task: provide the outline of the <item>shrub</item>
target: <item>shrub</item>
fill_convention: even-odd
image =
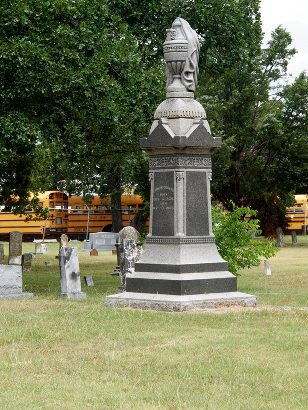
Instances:
[[[234,207],[231,212],[225,213],[218,205],[212,208],[213,224],[213,229],[216,239],[216,244],[221,255],[228,263],[230,272],[238,276],[240,269],[259,265],[261,256],[266,259],[274,256],[277,250],[272,241],[264,238],[257,238],[261,233],[259,221],[256,217],[257,211],[253,210],[248,207]]]

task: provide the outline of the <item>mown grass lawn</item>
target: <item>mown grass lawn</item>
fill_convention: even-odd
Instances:
[[[59,298],[59,281],[58,262],[55,258],[58,248],[58,244],[48,244],[48,255],[37,255],[34,260],[32,272],[24,274],[24,290],[34,292],[34,299],[19,301],[0,301],[0,409],[238,409],[306,409],[308,400],[307,389],[307,365],[308,247],[305,238],[300,238],[301,242],[297,247],[286,246],[271,260],[272,276],[264,276],[263,266],[242,272],[238,282],[240,291],[256,294],[259,304],[256,310],[239,309],[221,310],[219,314],[199,311],[175,313],[106,308],[104,301],[105,294],[115,293],[120,279],[109,275],[115,267],[115,256],[103,251],[97,257],[90,257],[88,253],[79,251],[81,275],[93,275],[95,288],[82,287],[88,297],[84,300],[63,300]],[[34,243],[23,245],[23,252],[34,250]]]

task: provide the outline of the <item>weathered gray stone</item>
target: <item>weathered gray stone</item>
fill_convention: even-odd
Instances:
[[[77,249],[72,247],[62,247],[59,256],[60,271],[61,287],[61,296],[68,298],[85,298],[86,294],[81,291],[81,285],[80,276],[79,261],[78,256]]]
[[[283,231],[281,227],[278,227],[276,230],[276,246],[279,247],[283,247],[284,245],[284,240]]]
[[[107,304],[115,306],[134,306],[149,308],[173,310],[231,304],[255,304],[255,296],[238,293],[236,277],[229,272],[227,262],[219,255],[212,230],[210,185],[212,173],[211,155],[221,144],[221,139],[212,137],[204,108],[194,98],[194,91],[197,83],[199,48],[198,36],[184,19],[177,18],[168,32],[164,46],[164,54],[167,66],[167,99],[159,105],[155,113],[153,123],[148,137],[141,140],[140,145],[149,156],[149,177],[151,184],[150,219],[149,234],[146,239],[142,256],[135,264],[135,269],[126,272],[125,292],[107,298]]]
[[[126,274],[134,272],[135,260],[137,256],[138,252],[137,242],[139,237],[139,232],[135,228],[131,226],[127,226],[122,229],[119,233],[119,237],[120,245],[119,249],[120,253],[120,269],[119,274],[121,278],[121,285],[119,289],[120,293],[121,292],[125,291],[126,287]]]
[[[86,286],[91,287],[95,286],[94,285],[93,277],[91,275],[87,275],[83,277],[85,278],[84,279]]]
[[[67,235],[66,234],[62,234],[60,237],[60,248],[63,247],[67,247],[68,245],[69,239]]]
[[[32,253],[26,253],[22,255],[22,272],[30,272],[32,267],[32,261],[33,257]]]
[[[22,251],[22,233],[17,231],[12,231],[11,233],[10,231],[9,246],[9,264],[12,265],[21,265]]]
[[[291,233],[292,239],[292,245],[297,245],[297,235],[296,231],[292,231]]]
[[[36,242],[35,245],[35,254],[46,254],[48,251],[47,244],[42,242]]]
[[[132,239],[136,241],[138,240],[140,235],[139,233],[134,227],[130,226],[127,226],[120,230],[120,231],[118,235],[119,236],[119,240],[120,242],[125,239]]]
[[[97,232],[95,233],[90,233],[89,236],[89,241],[85,241],[84,244],[84,248],[85,250],[89,250],[94,248],[99,251],[102,250],[115,250],[115,244],[118,237],[118,233],[104,232]]]
[[[149,294],[125,292],[124,293],[116,294],[111,296],[107,296],[106,301],[108,306],[113,307],[125,307],[154,310],[177,311],[183,311],[206,308],[216,308],[234,306],[251,307],[256,305],[256,297],[253,295],[246,294],[239,292],[232,292],[208,294],[186,295]]]
[[[31,293],[22,292],[22,269],[21,265],[0,265],[0,300],[3,299],[29,298],[34,295]]]
[[[5,262],[4,247],[4,245],[0,243],[0,264],[4,264]]]

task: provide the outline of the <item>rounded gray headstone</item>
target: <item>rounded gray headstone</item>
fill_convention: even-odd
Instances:
[[[137,241],[140,235],[138,231],[133,227],[131,226],[126,226],[128,227],[124,227],[121,231],[120,229],[119,236],[120,242],[124,240],[125,239],[132,239],[136,241]]]

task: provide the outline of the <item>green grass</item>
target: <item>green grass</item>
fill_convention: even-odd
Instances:
[[[273,276],[265,276],[261,267],[243,271],[239,279],[239,290],[256,294],[261,309],[252,310],[236,309],[215,314],[200,311],[179,313],[159,312],[106,308],[103,296],[116,292],[120,279],[109,275],[114,269],[115,257],[107,252],[100,252],[98,257],[90,257],[88,252],[79,252],[81,275],[92,274],[95,284],[94,288],[83,287],[88,297],[84,300],[64,300],[59,298],[59,279],[58,262],[55,258],[58,244],[48,244],[48,255],[37,255],[34,260],[32,272],[24,275],[25,290],[31,291],[36,295],[30,300],[1,302],[0,329],[0,409],[226,409],[307,409],[307,309],[307,280],[308,248],[305,237],[298,247],[285,246],[271,262]],[[23,252],[33,251],[34,244],[23,245]],[[291,306],[291,309],[271,309],[275,306]],[[51,266],[44,266],[47,260],[51,261]]]

